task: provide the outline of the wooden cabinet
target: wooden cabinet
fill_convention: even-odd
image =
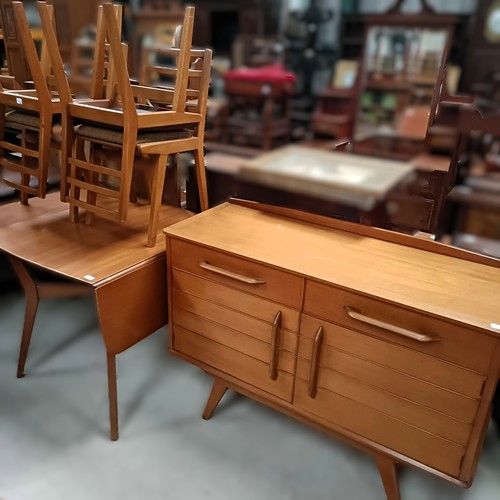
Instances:
[[[490,413],[491,402],[500,372],[498,309],[495,298],[500,292],[500,271],[498,262],[426,241],[340,221],[243,202],[225,204],[166,229],[169,288],[170,352],[199,366],[216,379],[203,417],[209,418],[227,388],[232,388],[375,455],[389,500],[399,498],[394,465],[400,463],[416,466],[464,487],[471,484]]]
[[[172,261],[172,296],[175,306],[172,312],[173,335],[171,340],[174,350],[237,378],[287,401],[292,401],[292,396],[301,291],[301,278],[254,263],[205,248],[174,240],[171,247]]]

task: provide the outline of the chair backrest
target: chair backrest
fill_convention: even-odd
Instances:
[[[198,113],[205,117],[207,110],[208,91],[209,91],[212,56],[212,49],[191,49],[190,54],[190,66],[186,94],[187,98],[186,103],[186,110]],[[166,90],[170,90],[173,99],[173,95],[177,68],[163,64],[158,61],[167,60],[176,60],[180,49],[165,47],[151,47],[147,49],[148,55],[154,57],[155,61],[151,64],[147,63],[143,67],[141,80],[141,84],[145,86],[151,86],[153,85]],[[161,102],[160,98],[156,102]],[[151,99],[154,103],[155,99]]]
[[[38,1],[38,8],[42,24],[45,44],[51,68],[53,72],[55,82],[63,107],[67,106],[73,99],[71,90],[67,76],[64,70],[64,65],[58,42],[55,24],[54,7],[48,4],[44,1]],[[98,22],[96,36],[99,41],[94,44],[93,70],[90,97],[96,99],[106,98],[108,93],[113,87],[112,76],[108,74],[109,64],[109,45],[106,41],[106,36],[103,18],[102,9],[99,7]],[[120,20],[120,27],[121,23],[122,6],[118,5],[112,5],[116,18]]]
[[[31,80],[31,75],[24,54],[22,44],[19,37],[12,6],[12,0],[0,0],[0,17],[3,36],[3,40],[6,53],[8,70],[10,75],[12,75],[20,86],[23,86],[24,82]]]
[[[66,74],[65,74],[63,62],[59,48],[56,32],[55,22],[54,7],[48,4],[44,1],[38,1],[38,9],[40,16],[46,49],[53,74],[56,86],[63,109],[72,101],[72,97]]]
[[[12,4],[12,9],[17,31],[19,41],[34,84],[38,99],[49,101],[51,100],[50,93],[53,88],[54,82],[53,76],[51,70],[51,66],[46,45],[43,43],[41,58],[39,58],[38,54],[30,29],[22,2],[15,0]],[[52,11],[52,15],[51,23],[55,22]]]
[[[113,15],[112,5],[105,3],[102,7],[106,35],[110,47],[111,57],[110,65],[116,80],[117,96],[121,103],[125,115],[129,114],[131,116],[136,113],[134,89],[130,83],[125,56],[121,48],[121,42],[117,22]],[[188,83],[190,72],[191,50],[194,21],[194,7],[186,7],[179,44],[179,48],[174,50],[174,54],[177,60],[177,67],[175,71],[175,84],[170,105],[173,111],[184,112],[186,106]]]
[[[90,95],[92,99],[112,98],[115,89],[116,81],[116,72],[112,63],[112,57],[109,36],[106,29],[107,24],[104,15],[104,10],[101,4],[98,9],[95,47],[93,60],[92,81]],[[126,44],[121,43],[121,39],[123,8],[121,5],[114,4],[109,7],[114,13],[114,21],[120,42],[121,50],[123,51],[125,60],[127,59],[127,48]]]

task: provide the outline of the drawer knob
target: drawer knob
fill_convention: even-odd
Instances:
[[[271,356],[269,368],[269,375],[272,380],[276,380],[278,377],[278,355],[279,351],[280,335],[282,319],[282,314],[280,310],[276,315],[273,323],[271,341]]]
[[[355,320],[378,327],[405,337],[421,342],[435,342],[441,340],[438,336],[420,333],[390,324],[364,315],[355,309],[349,306],[344,306],[344,309],[349,317]]]
[[[252,285],[263,284],[267,283],[265,281],[256,279],[249,277],[212,265],[207,262],[200,262],[199,266],[204,269],[212,272],[216,274],[222,275],[244,283]]]

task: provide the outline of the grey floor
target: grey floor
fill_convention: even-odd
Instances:
[[[385,498],[374,463],[369,457],[255,402],[233,394],[227,394],[212,421],[206,422],[199,418],[211,385],[209,378],[196,368],[169,356],[165,348],[166,330],[160,331],[118,357],[118,384],[121,434],[118,442],[108,441],[108,424],[105,357],[93,303],[90,298],[47,300],[40,307],[27,366],[27,377],[18,381],[15,376],[24,302],[20,291],[0,292],[0,500],[126,500],[130,499],[299,500],[376,500]],[[441,499],[500,500],[500,439],[494,428],[490,427],[474,484],[470,490],[465,490],[415,470],[405,470],[400,479],[403,500]]]

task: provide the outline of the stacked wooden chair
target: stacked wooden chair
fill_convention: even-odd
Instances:
[[[0,82],[4,88],[15,89],[23,88],[24,83],[31,79],[30,70],[27,64],[23,49],[23,45],[18,34],[12,4],[12,0],[0,0],[0,16],[3,42],[6,56],[6,64],[7,66],[0,76]]]
[[[194,21],[194,7],[186,7],[178,48],[169,49],[177,62],[175,67],[161,69],[175,78],[175,85],[169,89],[131,84],[127,68],[126,57],[121,41],[120,26],[112,4],[104,4],[99,7],[98,23],[102,23],[103,29],[98,29],[94,62],[94,78],[93,99],[81,103],[72,99],[62,67],[54,36],[45,36],[63,105],[63,130],[61,198],[70,204],[70,220],[77,223],[79,209],[86,209],[86,221],[91,224],[96,216],[125,222],[131,195],[134,163],[153,170],[151,185],[151,204],[147,246],[155,246],[157,237],[159,214],[167,164],[169,155],[192,151],[194,155],[202,210],[208,208],[204,161],[203,141],[211,59],[211,51],[193,51],[191,47]],[[105,46],[109,47],[108,80],[104,89],[100,77],[105,69]],[[201,69],[191,68],[191,60],[201,59]],[[46,16],[42,16],[44,28],[50,24]],[[193,89],[189,88],[189,82],[197,81]],[[103,89],[106,97],[98,97]]]
[[[45,197],[50,156],[52,133],[52,128],[61,113],[61,103],[55,88],[46,46],[42,45],[42,54],[39,58],[30,30],[22,3],[15,0],[10,7],[12,15],[7,25],[11,31],[14,25],[20,53],[27,64],[35,88],[25,89],[0,89],[0,165],[2,169],[3,182],[20,193],[20,202],[27,205],[29,196]],[[10,15],[8,9],[6,15]]]

